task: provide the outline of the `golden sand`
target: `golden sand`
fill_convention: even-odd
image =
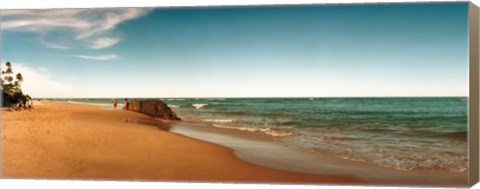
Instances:
[[[138,180],[179,181],[222,182],[243,182],[308,183],[363,183],[360,179],[350,176],[308,174],[282,171],[258,166],[242,161],[236,157],[231,149],[162,130],[154,126],[125,122],[121,119],[131,118],[140,119],[149,117],[139,113],[120,110],[106,110],[96,106],[51,102],[36,102],[32,111],[11,112],[2,110],[2,126],[1,130],[2,142],[2,177],[15,178],[34,178],[63,179]]]

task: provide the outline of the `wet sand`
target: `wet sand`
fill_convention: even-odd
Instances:
[[[1,146],[2,170],[2,177],[11,178],[79,179],[110,180],[147,180],[170,181],[223,182],[230,182],[243,183],[247,182],[264,183],[314,183],[347,184],[351,185],[365,184],[363,179],[347,174],[336,174],[302,173],[265,167],[260,164],[256,165],[242,160],[237,157],[232,149],[219,145],[203,141],[160,129],[156,126],[124,121],[126,119],[148,119],[148,116],[134,112],[128,111],[103,109],[97,106],[50,102],[35,102],[32,112],[27,111],[13,112],[2,110]]]
[[[179,133],[191,137],[222,145],[234,149],[235,155],[241,159],[256,165],[282,170],[305,173],[319,174],[352,175],[365,181],[370,185],[383,186],[425,186],[448,187],[467,187],[468,179],[467,172],[452,172],[425,170],[402,171],[385,168],[361,162],[342,159],[324,154],[310,152],[285,146],[276,141],[270,136],[258,133],[196,125],[185,122],[179,122],[172,127],[171,131]]]

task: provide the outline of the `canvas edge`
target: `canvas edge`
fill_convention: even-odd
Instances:
[[[480,141],[479,138],[479,127],[480,123],[479,119],[480,115],[479,104],[480,94],[479,96],[480,89],[479,48],[479,7],[470,1],[469,4],[469,25],[468,23],[469,31],[469,96],[468,141],[468,186],[471,187],[479,182],[479,162],[480,158],[479,153],[479,145]],[[279,6],[292,6],[315,5],[355,5],[356,3],[349,3],[341,4],[328,3],[324,4],[272,4],[250,5],[245,5],[246,7]],[[243,7],[242,5],[212,5],[208,6],[160,6],[156,8],[208,8]],[[367,4],[404,4],[404,2],[393,2],[387,3],[383,2],[375,3],[376,2]],[[2,48],[2,34],[0,30],[0,52]],[[417,3],[450,3],[448,2],[419,2]],[[1,29],[1,14],[2,10],[10,10],[8,9],[0,9],[0,27]],[[2,176],[2,166],[0,166],[0,179]],[[126,8],[124,7],[104,7],[102,8]],[[68,9],[83,9],[81,8],[65,8]],[[3,101],[2,97],[0,97],[0,103]],[[0,153],[0,165],[2,158]],[[416,3],[414,2],[408,2],[405,4],[412,3]],[[357,3],[362,5],[367,3]],[[0,141],[0,151],[2,146]],[[51,8],[42,8],[46,10]],[[53,8],[56,9],[64,9],[62,8]],[[156,7],[148,7],[152,9]],[[13,11],[17,9],[9,9]],[[101,9],[102,7],[95,7]]]
[[[2,9],[0,9],[0,61],[2,60],[3,46],[2,47],[3,43],[2,20]],[[2,154],[4,153],[0,153],[0,179],[3,178],[3,159]],[[0,140],[0,152],[3,152],[3,146],[2,141],[4,140]],[[3,95],[0,95],[0,108],[3,103]],[[0,111],[0,126],[2,126],[2,114]],[[4,136],[2,134],[2,128],[4,127],[0,127],[0,136]],[[0,70],[4,68],[1,66],[2,62],[0,62]]]
[[[468,151],[469,155],[469,161],[468,180],[469,188],[476,184],[479,180],[479,71],[480,73],[479,66],[479,9],[474,3],[470,2],[469,5],[469,118],[468,141],[469,147]]]

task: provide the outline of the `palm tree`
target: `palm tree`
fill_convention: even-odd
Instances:
[[[11,84],[12,80],[13,82],[13,77],[9,76],[5,78],[7,79],[6,80]]]
[[[7,61],[6,64],[7,70],[6,68],[5,74],[12,74],[13,72],[12,68],[11,63]]]
[[[15,93],[19,93],[20,92],[21,94],[21,86],[20,86],[23,81],[23,77],[21,73],[18,73],[16,76],[16,82],[15,80],[14,85]]]
[[[12,67],[10,62],[7,61],[6,64],[7,69],[4,71],[2,71],[2,74],[5,74],[5,78],[4,76],[5,81],[8,81],[6,82],[11,83],[13,81],[13,77],[11,76],[13,73]]]
[[[16,76],[17,81],[20,83],[24,82],[23,81],[23,77],[21,73],[18,73]]]
[[[1,81],[2,81],[1,86],[2,91],[3,91],[8,94],[12,95],[15,93],[21,93],[21,86],[20,86],[23,81],[23,77],[21,74],[21,73],[16,74],[15,81],[14,80],[13,76],[14,74],[11,63],[10,62],[6,62],[5,64],[6,66],[6,70],[2,70],[1,72],[4,76]]]

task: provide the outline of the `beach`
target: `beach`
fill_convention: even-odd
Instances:
[[[262,183],[300,183],[346,185],[407,185],[430,186],[448,186],[463,187],[467,186],[467,171],[455,172],[427,170],[402,171],[376,166],[366,163],[339,158],[320,153],[310,153],[304,150],[288,147],[274,140],[273,136],[263,133],[213,127],[199,126],[187,121],[176,121],[168,123],[158,121],[153,124],[138,124],[133,120],[152,120],[147,116],[133,111],[115,110],[107,106],[88,105],[63,102],[35,101],[33,111],[13,112],[2,110],[2,177],[13,178],[82,179],[105,180],[139,180],[207,182]],[[171,130],[165,130],[166,124]]]
[[[155,126],[121,121],[126,118],[148,118],[148,116],[130,111],[104,109],[98,106],[36,101],[31,112],[27,111],[13,112],[2,110],[2,177],[7,178],[79,179],[108,180],[140,180],[206,182],[233,182],[242,183],[246,182],[265,183],[310,183],[359,184],[365,181],[350,175],[330,175],[299,173],[277,170],[259,166],[243,161],[236,157],[231,149],[214,144],[183,136],[175,133],[162,130]]]

